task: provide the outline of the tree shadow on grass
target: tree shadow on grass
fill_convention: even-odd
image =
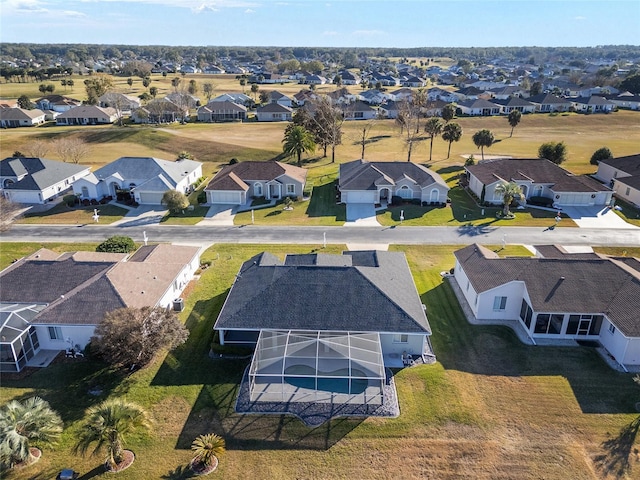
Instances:
[[[577,402],[583,413],[606,414],[635,413],[634,401],[637,387],[628,374],[612,370],[602,359],[594,348],[585,346],[558,347],[524,345],[510,327],[495,325],[472,325],[467,322],[449,282],[444,281],[420,296],[427,307],[429,321],[433,329],[431,340],[439,362],[447,369],[457,370],[479,375],[517,377],[562,377],[570,386]]]
[[[605,475],[617,478],[623,478],[631,472],[631,465],[630,458],[632,454],[632,449],[635,443],[640,427],[640,416],[629,424],[622,428],[618,436],[607,440],[601,445],[605,452],[594,459],[599,468]],[[637,460],[639,456],[638,448],[634,448],[633,453]]]
[[[100,475],[101,475],[106,472],[104,465],[99,465],[88,472],[80,476],[77,480],[89,480]]]
[[[197,475],[187,466],[180,466],[173,470],[169,471],[167,474],[162,476],[161,479],[172,480],[179,480],[193,478]]]
[[[459,166],[453,165],[455,166],[449,166],[440,168],[435,172],[441,175],[445,175],[451,173],[460,172],[464,170],[464,166]]]

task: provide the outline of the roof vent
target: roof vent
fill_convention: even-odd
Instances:
[[[60,295],[60,298],[63,299],[66,297],[64,295]]]
[[[565,279],[564,275],[563,277],[562,275],[560,278],[560,281],[564,281]]]

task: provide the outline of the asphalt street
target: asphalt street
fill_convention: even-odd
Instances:
[[[444,227],[279,227],[246,225],[242,226],[164,226],[154,225],[138,226],[62,225],[14,225],[9,231],[2,234],[1,241],[26,242],[99,242],[112,235],[126,235],[141,243],[146,233],[149,242],[169,242],[204,245],[215,243],[314,244],[339,244],[439,244],[464,245],[475,243],[498,245],[503,244],[547,244],[640,247],[640,229],[597,229],[558,227],[553,229],[541,227],[480,227],[474,226]]]

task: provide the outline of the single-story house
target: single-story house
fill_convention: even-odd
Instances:
[[[46,115],[42,110],[36,109],[29,110],[20,108],[0,108],[0,128],[11,128],[18,127],[35,126],[44,123],[46,119]]]
[[[277,103],[269,103],[269,104],[256,108],[256,117],[258,121],[292,121],[292,116],[293,110],[289,107],[284,106]]]
[[[291,108],[293,106],[293,102],[292,98],[278,91],[270,91],[269,94],[269,103],[276,103],[283,106]]]
[[[615,196],[630,203],[640,207],[640,154],[603,160],[599,162],[597,174],[596,172],[595,176],[606,184],[611,186],[615,194]]]
[[[104,94],[98,98],[98,105],[101,107],[111,107],[120,112],[127,114],[129,114],[133,111],[141,106],[141,100],[137,97],[115,92],[110,92]]]
[[[558,97],[551,94],[543,94],[528,97],[527,100],[535,105],[537,112],[545,113],[556,112],[564,112],[569,111],[572,106],[571,101],[567,99]]]
[[[384,118],[393,119],[397,118],[399,111],[399,106],[397,101],[387,101],[380,105],[379,110],[380,115],[384,117]]]
[[[78,346],[81,350],[87,345],[105,314],[119,308],[153,306],[179,308],[181,293],[192,278],[200,263],[200,247],[161,245],[143,246],[132,255],[115,253],[75,252],[60,254],[43,248],[28,257],[16,261],[0,273],[1,288],[0,293],[0,372],[18,372],[26,366],[47,366],[61,351]]]
[[[486,248],[474,243],[455,252],[454,278],[459,288],[458,299],[467,304],[478,323],[510,320],[534,342],[539,339],[565,339],[598,341],[620,365],[637,367],[640,362],[640,259],[627,257],[610,257],[593,254],[572,254],[563,249],[550,246],[536,247],[538,257],[502,258]]]
[[[90,167],[40,158],[17,158],[11,157],[3,159],[0,163],[0,189],[5,198],[15,203],[36,204],[43,204],[54,198],[63,195],[70,189],[73,182],[90,174]]]
[[[82,101],[72,98],[56,94],[51,94],[38,99],[34,102],[39,110],[49,110],[60,113],[66,112],[72,108],[82,105]]]
[[[70,109],[62,113],[56,117],[56,124],[61,126],[70,125],[89,125],[110,124],[115,122],[118,118],[116,110],[110,107],[106,107],[104,108],[93,105],[82,105]]]
[[[421,165],[410,162],[371,162],[360,160],[340,164],[339,175],[339,186],[341,201],[346,204],[380,204],[391,201],[393,196],[397,196],[407,200],[416,199],[431,204],[445,204],[449,188],[444,180],[436,173]]]
[[[172,102],[177,105],[187,109],[191,109],[195,108],[200,105],[200,99],[194,95],[186,93],[180,92],[174,92],[167,95],[165,99]]]
[[[518,111],[522,113],[534,113],[536,109],[535,105],[527,100],[519,97],[510,97],[506,99],[492,99],[491,102],[501,107],[501,113],[507,115],[513,111]]]
[[[202,175],[202,163],[187,159],[172,161],[149,157],[121,157],[73,183],[73,192],[82,199],[100,199],[106,196],[117,197],[119,192],[124,192],[131,195],[138,204],[159,205],[165,192],[169,190],[175,190],[185,193],[189,192],[193,185]]]
[[[263,197],[268,200],[282,198],[286,196],[302,198],[308,171],[303,168],[275,161],[245,161],[223,167],[214,177],[205,188],[208,204],[222,204],[245,205],[254,197]]]
[[[351,104],[345,106],[343,110],[345,120],[367,120],[374,119],[378,116],[378,111],[370,106],[363,102],[359,100]]]
[[[132,114],[132,120],[136,123],[170,123],[182,120],[187,121],[189,118],[189,109],[186,105],[182,107],[167,99],[156,99],[149,102],[146,106],[135,110]]]
[[[421,358],[434,358],[429,339],[431,330],[404,254],[400,252],[364,251],[335,254],[287,255],[284,261],[266,251],[246,261],[239,271],[214,326],[219,333],[221,344],[256,346],[248,372],[251,401],[323,402],[366,404],[382,404],[386,367],[403,367],[401,359],[411,354]]]
[[[232,102],[237,104],[246,106],[253,103],[253,99],[250,97],[242,93],[225,93],[211,99],[209,103],[214,102]]]
[[[243,105],[238,104],[230,101],[213,101],[197,109],[197,118],[199,122],[218,122],[241,121],[246,120],[247,108]]]
[[[608,100],[612,102],[616,107],[621,108],[633,110],[640,110],[640,95],[636,95],[629,92],[625,92],[618,95],[613,95],[607,96]]]
[[[526,89],[519,86],[511,85],[499,86],[501,87],[492,88],[488,90],[491,94],[494,99],[498,99],[505,100],[511,97],[524,97],[527,93]]]
[[[513,182],[517,183],[521,188],[525,201],[535,197],[545,197],[556,207],[606,205],[610,204],[613,193],[609,188],[587,175],[575,175],[546,159],[498,159],[482,161],[475,165],[466,166],[469,189],[482,201],[491,204],[503,204],[503,197],[494,190],[499,184]]]
[[[338,73],[341,77],[343,86],[344,85],[358,85],[360,82],[360,77],[352,72],[348,70],[343,70]]]
[[[568,99],[572,102],[573,106],[577,112],[590,113],[608,113],[614,110],[615,104],[612,102],[600,96],[592,96],[588,97],[578,97]]]
[[[411,87],[420,88],[425,86],[426,82],[424,79],[416,76],[408,76],[410,77],[402,78],[399,83],[403,86],[407,87]]]
[[[501,110],[501,105],[481,98],[475,99],[465,100],[458,103],[457,107],[463,115],[479,116],[490,116],[499,115]]]

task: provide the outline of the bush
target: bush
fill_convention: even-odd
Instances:
[[[594,152],[595,153],[591,156],[590,163],[592,165],[598,165],[600,161],[613,158],[613,155],[610,149],[606,147],[602,147]]]
[[[553,205],[553,200],[552,198],[537,196],[532,196],[534,197],[530,197],[527,201],[528,204],[545,207],[551,208]]]
[[[413,198],[415,199],[411,199],[411,204],[419,206],[421,205],[421,200],[417,198]]]
[[[403,202],[403,198],[399,196],[394,196],[396,195],[392,196],[391,203],[393,205],[401,205]]]
[[[112,236],[103,242],[96,248],[96,252],[124,253],[128,253],[136,250],[136,246],[132,238],[125,236]]]
[[[199,192],[197,198],[197,202],[201,204],[207,202],[207,198],[206,193],[204,190]]]
[[[67,195],[63,196],[63,202],[67,204],[69,207],[73,207],[80,202],[77,196],[75,195],[69,194],[71,195]]]

